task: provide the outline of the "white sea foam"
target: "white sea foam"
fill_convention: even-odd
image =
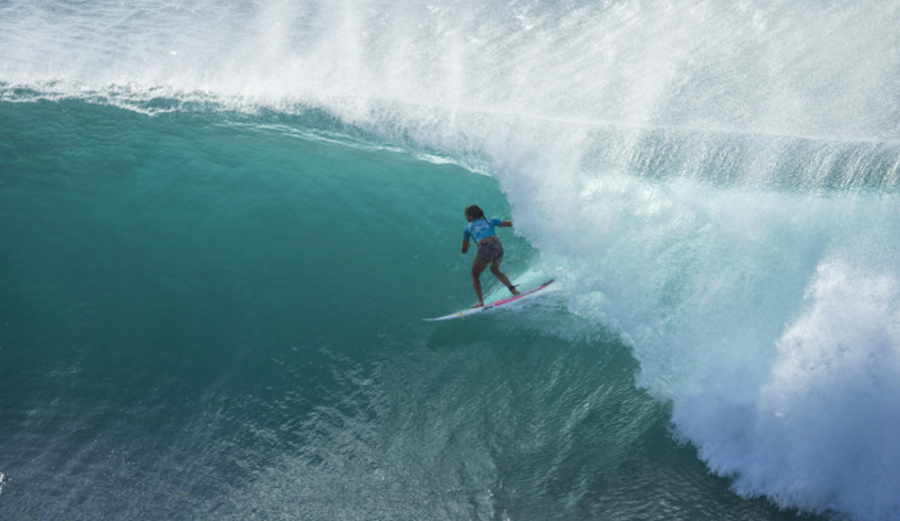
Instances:
[[[813,511],[836,510],[862,520],[900,519],[898,425],[898,308],[900,139],[897,55],[900,4],[858,3],[582,2],[560,10],[556,3],[475,1],[390,3],[378,1],[220,3],[203,0],[161,4],[154,1],[88,3],[73,9],[22,0],[0,5],[0,78],[3,100],[78,97],[155,113],[193,102],[242,112],[265,108],[294,113],[316,107],[370,132],[376,139],[496,175],[514,208],[516,228],[544,252],[545,266],[572,289],[568,308],[585,322],[609,324],[629,340],[642,369],[636,381],[672,404],[675,432],[693,444],[715,472],[733,477],[736,491]]]
[[[795,505],[810,511],[832,510],[852,513],[860,519],[896,519],[900,508],[900,499],[895,492],[900,488],[900,445],[895,434],[900,425],[900,288],[896,275],[867,271],[841,261],[822,263],[807,295],[808,309],[789,326],[777,342],[777,357],[766,383],[754,394],[740,398],[726,386],[711,395],[705,393],[679,403],[675,417],[685,436],[699,445],[703,456],[717,473],[735,476],[735,488],[746,495],[766,494],[784,504]]]
[[[572,298],[571,307],[579,315],[607,320],[630,338],[642,369],[637,382],[672,402],[676,433],[699,448],[700,454],[715,472],[735,478],[734,488],[744,496],[765,495],[781,504],[816,512],[835,510],[860,519],[897,519],[900,454],[895,436],[900,408],[897,386],[900,356],[898,270],[900,251],[891,237],[900,231],[896,198],[879,195],[847,195],[821,198],[802,194],[728,190],[684,182],[647,182],[607,175],[601,180],[586,180],[549,198],[550,182],[541,187],[544,212],[536,242],[563,254],[571,288],[583,288]],[[580,225],[570,230],[563,222],[576,222]]]

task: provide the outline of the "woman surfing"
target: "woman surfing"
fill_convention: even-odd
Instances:
[[[504,251],[499,239],[494,230],[496,226],[503,227],[509,227],[513,225],[512,221],[503,221],[499,219],[487,219],[480,207],[473,205],[465,208],[465,217],[468,222],[464,230],[462,249],[463,254],[467,253],[470,245],[469,241],[470,237],[475,241],[477,248],[476,258],[473,263],[471,273],[473,286],[478,300],[472,308],[484,307],[480,275],[489,264],[490,270],[515,296],[519,294],[515,286],[511,284],[508,278],[500,269]]]

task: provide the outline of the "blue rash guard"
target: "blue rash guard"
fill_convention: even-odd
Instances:
[[[494,230],[495,226],[501,226],[503,222],[499,219],[485,219],[479,218],[468,223],[465,228],[462,241],[467,242],[471,236],[476,245],[482,240],[489,237],[496,236],[496,234]]]

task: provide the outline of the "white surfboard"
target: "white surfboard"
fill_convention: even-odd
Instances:
[[[533,294],[545,288],[553,282],[553,278],[537,287],[513,296],[502,299],[496,301],[478,308],[472,308],[464,310],[445,316],[434,318],[425,318],[424,321],[441,321],[450,320],[467,317],[493,310],[517,301],[523,298]]]

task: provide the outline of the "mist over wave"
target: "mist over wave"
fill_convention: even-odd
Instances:
[[[571,313],[589,323],[605,322],[629,340],[641,368],[637,382],[672,405],[676,435],[696,445],[711,470],[734,478],[736,492],[815,512],[834,510],[865,520],[900,519],[900,450],[892,434],[898,426],[900,258],[897,186],[900,182],[900,4],[815,2],[568,2],[288,2],[136,2],[6,2],[0,8],[0,79],[4,101],[74,96],[151,112],[170,110],[262,110],[305,115],[318,110],[380,142],[438,154],[497,177],[513,208],[517,227],[543,254],[543,267],[567,283]]]

